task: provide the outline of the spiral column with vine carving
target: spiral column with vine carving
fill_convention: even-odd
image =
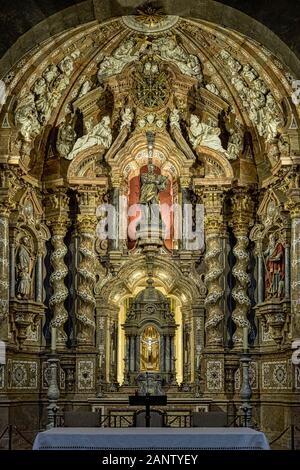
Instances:
[[[94,249],[97,219],[96,216],[81,214],[77,216],[77,228],[80,239],[79,251],[81,255],[81,259],[77,271],[79,276],[77,292],[78,304],[76,317],[77,321],[77,339],[79,344],[87,345],[88,344],[93,344],[94,339],[95,321],[95,309],[94,286],[96,281],[95,270],[95,261],[96,261]]]
[[[247,293],[248,287],[250,283],[250,277],[247,272],[249,263],[249,255],[248,250],[249,240],[248,235],[252,222],[253,204],[249,195],[241,193],[236,193],[233,198],[233,219],[231,223],[236,240],[236,244],[233,249],[233,253],[236,259],[236,263],[232,271],[236,284],[232,291],[232,296],[237,304],[232,313],[232,319],[236,326],[236,330],[233,336],[234,347],[238,347],[242,346],[243,340],[243,328],[246,327],[250,328],[250,323],[247,317],[251,304],[250,300]]]
[[[205,259],[206,267],[205,284],[207,288],[207,293],[205,301],[206,315],[205,327],[206,337],[206,345],[210,347],[220,347],[223,343],[222,324],[224,317],[224,312],[220,304],[220,302],[224,294],[224,290],[220,284],[220,279],[223,273],[223,266],[220,260],[220,255],[222,251],[221,240],[220,236],[223,230],[223,223],[222,216],[214,216],[210,215],[205,217],[206,249]]]
[[[67,248],[64,242],[64,239],[66,235],[69,222],[67,217],[58,216],[56,220],[52,220],[49,224],[52,232],[51,242],[53,249],[50,260],[53,268],[53,272],[50,277],[50,283],[53,289],[53,293],[50,299],[49,304],[53,314],[50,326],[57,328],[57,336],[58,342],[64,342],[67,338],[66,334],[64,331],[64,325],[68,318],[68,313],[64,306],[64,302],[68,296],[68,290],[65,285],[64,280],[68,273],[68,269],[65,264],[64,259],[67,253]]]

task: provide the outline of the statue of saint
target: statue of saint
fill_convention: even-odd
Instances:
[[[89,148],[98,145],[102,145],[105,149],[109,149],[112,143],[112,132],[110,126],[110,116],[104,116],[101,121],[97,124],[85,135],[77,139],[70,153],[64,157],[69,160],[71,160],[78,154],[82,151]]]
[[[284,255],[285,255],[283,246],[280,242],[276,244],[275,238],[275,234],[270,234],[269,239],[269,243],[267,248],[264,253],[265,259],[265,266],[266,270],[265,277],[265,282],[266,298],[268,299],[274,297],[280,298],[284,297],[284,282],[285,274]]]
[[[17,254],[18,283],[17,284],[17,297],[20,298],[26,299],[30,298],[31,292],[31,277],[33,256],[31,252],[30,245],[30,241],[28,236],[24,236],[21,241]]]
[[[167,188],[168,182],[168,178],[169,177],[155,174],[155,167],[151,162],[148,166],[148,172],[141,175],[141,181],[140,204],[146,204],[150,210],[148,214],[148,222],[150,218],[152,222],[156,219],[158,223],[160,217],[159,210],[159,193]]]

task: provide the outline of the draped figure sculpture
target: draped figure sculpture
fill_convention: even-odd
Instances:
[[[29,237],[24,236],[21,241],[19,248],[17,252],[17,269],[18,273],[17,292],[17,297],[20,299],[29,299],[31,295],[31,278],[33,263],[33,256],[31,252],[30,243]]]
[[[281,298],[284,297],[284,284],[285,272],[284,255],[285,255],[283,246],[281,242],[276,243],[275,235],[270,233],[269,238],[269,243],[267,248],[264,252],[265,260],[265,297],[268,299],[275,297]]]

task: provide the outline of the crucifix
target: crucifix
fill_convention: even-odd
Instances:
[[[146,395],[137,395],[129,396],[129,405],[134,406],[145,406],[145,415],[146,427],[150,427],[151,417],[150,411],[150,407],[156,405],[162,406],[166,406],[167,404],[167,397],[165,396],[154,395],[150,395],[150,393],[146,393]]]

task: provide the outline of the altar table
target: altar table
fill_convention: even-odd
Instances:
[[[33,446],[33,450],[105,450],[128,449],[141,449],[145,450],[158,449],[164,450],[168,449],[219,450],[266,450],[270,449],[269,444],[264,433],[248,428],[143,428],[65,428],[60,427],[38,433]]]

